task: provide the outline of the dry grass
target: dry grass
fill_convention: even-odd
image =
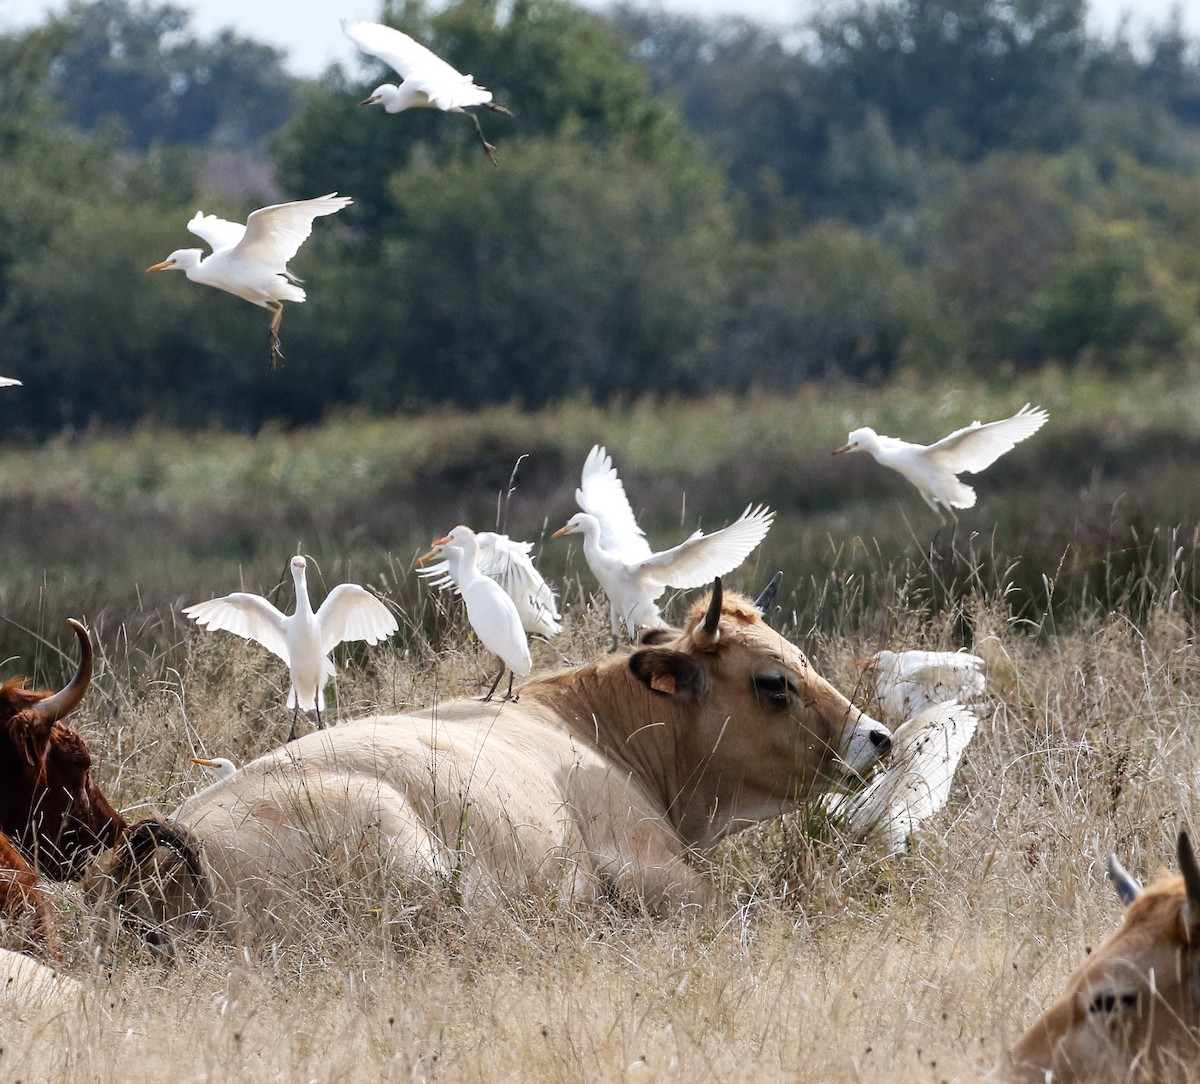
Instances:
[[[964,628],[988,660],[993,704],[966,756],[951,804],[898,859],[836,838],[814,817],[801,814],[728,840],[710,858],[723,903],[704,919],[681,926],[612,913],[554,911],[527,903],[464,916],[449,903],[398,926],[371,855],[354,855],[295,902],[311,922],[313,936],[301,945],[240,947],[198,937],[166,965],[95,922],[73,889],[61,891],[58,906],[70,973],[89,983],[89,1003],[66,1012],[1,1009],[0,1077],[6,1080],[336,1081],[340,1080],[941,1081],[976,1079],[1059,989],[1073,966],[1115,923],[1120,909],[1103,876],[1103,857],[1116,849],[1135,873],[1150,876],[1171,856],[1177,824],[1195,820],[1200,649],[1167,584],[1142,584],[1151,602],[1138,622],[1122,612],[1084,611],[1065,632],[1015,621],[1003,603],[1003,586],[942,608],[913,602],[921,584],[900,579],[876,586],[893,604],[869,615],[833,608],[824,624],[785,627],[809,602],[785,597],[777,619],[843,689],[855,689],[853,659],[879,645],[954,647]],[[282,669],[254,645],[180,629],[178,651],[141,656],[135,640],[106,646],[93,691],[79,717],[108,794],[134,815],[171,806],[203,781],[187,758],[204,752],[244,760],[275,744],[287,730]],[[414,630],[406,653],[380,647],[348,658],[338,687],[341,714],[400,709],[472,692],[492,662],[436,613],[437,647]],[[569,631],[559,642],[535,648],[539,669],[588,658],[606,645],[606,619],[573,606]]]

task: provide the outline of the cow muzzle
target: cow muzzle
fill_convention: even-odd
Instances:
[[[856,723],[845,738],[841,755],[841,762],[843,770],[849,773],[860,775],[870,772],[891,750],[892,740],[890,732],[882,725],[864,714],[860,714]]]

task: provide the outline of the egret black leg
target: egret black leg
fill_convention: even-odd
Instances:
[[[496,149],[493,145],[487,142],[478,119],[474,113],[468,110],[464,110],[473,123],[483,148],[494,165],[498,165]]]
[[[483,703],[490,701],[506,669],[506,664],[502,661],[500,668],[487,694],[482,699]]]

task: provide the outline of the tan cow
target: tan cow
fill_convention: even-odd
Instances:
[[[429,891],[466,903],[507,898],[572,904],[607,897],[664,914],[707,902],[710,887],[692,859],[725,834],[789,811],[839,776],[868,769],[889,749],[890,735],[817,674],[800,651],[763,622],[756,605],[741,597],[723,598],[718,579],[709,607],[697,606],[684,630],[653,630],[636,650],[524,685],[517,703],[458,700],[408,714],[373,716],[309,735],[245,765],[237,774],[186,801],[174,814],[179,839],[147,838],[141,859],[126,851],[107,866],[126,899],[147,897],[145,881],[134,883],[149,863],[175,887],[188,880],[181,860],[199,846],[209,885],[192,885],[188,902],[166,910],[194,909],[205,899],[209,913],[226,929],[279,938],[303,928],[297,893],[307,877],[364,855],[386,866],[385,882],[403,902]],[[151,911],[161,921],[162,900]]]
[[[1165,877],[1145,890],[1111,857],[1109,872],[1126,907],[1123,925],[1093,952],[1068,980],[1067,991],[1025,1032],[993,1079],[1011,1084],[1100,1084],[1104,1082],[1193,1080],[1200,1061],[1200,869],[1185,831],[1178,836],[1179,875]]]

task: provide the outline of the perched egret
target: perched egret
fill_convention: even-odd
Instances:
[[[965,749],[978,726],[978,718],[971,709],[955,701],[948,701],[928,707],[898,727],[891,736],[891,756],[861,792],[829,796],[825,801],[827,810],[846,824],[850,831],[859,836],[880,836],[891,854],[902,851],[909,837],[921,822],[942,809],[948,800],[951,783]]]
[[[927,503],[945,523],[942,507],[957,522],[955,508],[968,509],[976,504],[976,492],[955,476],[960,473],[975,474],[985,469],[1020,442],[1037,432],[1048,419],[1048,413],[1040,407],[1033,408],[1027,403],[1014,416],[984,424],[977,420],[930,445],[925,446],[878,434],[868,426],[850,431],[847,444],[835,450],[834,455],[855,451],[867,451],[879,463],[898,472],[916,487]]]
[[[513,115],[507,107],[493,101],[492,92],[475,84],[471,75],[464,75],[406,34],[389,26],[369,22],[342,19],[342,30],[360,50],[381,60],[394,69],[404,79],[401,85],[386,83],[379,85],[361,105],[381,104],[387,113],[398,113],[415,107],[430,108],[467,115],[473,123],[481,143],[492,162],[496,164],[496,148],[485,139],[477,116],[466,107],[483,105],[495,112],[508,116]]]
[[[482,644],[502,660],[502,664],[484,700],[490,700],[506,669],[510,671],[509,687],[505,699],[511,698],[513,674],[525,677],[532,671],[532,661],[522,620],[516,604],[500,585],[480,572],[477,565],[479,549],[475,533],[468,527],[459,524],[446,536],[433,541],[431,550],[417,560],[421,564],[440,556],[445,557],[448,574],[465,602],[468,620]]]
[[[583,550],[587,563],[609,599],[613,649],[617,644],[622,622],[632,636],[642,626],[663,627],[656,601],[668,587],[686,589],[704,586],[738,567],[767,534],[775,513],[763,506],[748,506],[739,519],[708,536],[699,530],[675,547],[654,554],[638,524],[606,448],[594,445],[585,462],[576,498],[583,511],[572,516],[552,537],[578,533],[584,536]]]
[[[477,565],[478,571],[498,583],[515,603],[526,633],[551,638],[562,631],[561,616],[558,611],[554,592],[537,570],[529,556],[534,543],[514,541],[506,535],[493,532],[474,532],[478,548]],[[433,586],[444,589],[450,587],[457,591],[457,586],[449,571],[448,561],[443,560],[418,570],[418,574],[429,579]]]
[[[299,711],[315,712],[317,727],[323,729],[324,685],[337,673],[329,654],[341,642],[361,640],[373,645],[391,635],[399,628],[395,617],[383,602],[360,585],[344,583],[333,588],[317,611],[313,611],[307,590],[305,557],[296,554],[289,562],[295,586],[296,610],[287,616],[261,595],[239,592],[188,607],[181,612],[209,630],[224,630],[257,642],[287,663],[292,681],[286,705],[294,710],[288,741],[295,739]]]
[[[952,700],[970,704],[980,701],[986,694],[985,662],[979,656],[963,652],[914,650],[900,651],[881,650],[857,664],[862,667],[875,705],[884,721],[893,723],[910,719],[927,707]]]
[[[272,312],[270,336],[272,366],[281,356],[278,333],[284,301],[305,302],[306,293],[286,266],[311,233],[314,219],[338,212],[352,202],[351,198],[331,193],[325,196],[264,207],[250,213],[245,226],[197,211],[186,228],[210,244],[213,252],[205,258],[202,249],[177,249],[163,261],[146,268],[147,273],[171,269],[183,271],[190,280],[224,290]]]
[[[238,770],[236,765],[227,758],[215,758],[211,759],[201,758],[191,758],[191,762],[200,765],[210,772],[220,782],[232,777]]]
[[[22,381],[12,378],[0,377],[0,387],[13,386],[22,386]]]

